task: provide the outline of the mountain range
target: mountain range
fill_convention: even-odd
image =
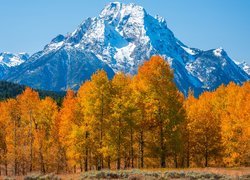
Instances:
[[[134,75],[140,65],[154,55],[159,55],[165,58],[169,63],[174,72],[174,80],[180,91],[186,95],[190,89],[197,95],[206,90],[213,90],[222,84],[227,84],[231,81],[240,84],[250,79],[250,67],[245,63],[239,63],[232,60],[223,48],[218,48],[204,51],[197,48],[193,48],[189,47],[176,38],[174,34],[168,27],[166,20],[159,16],[150,16],[143,7],[132,3],[130,4],[125,4],[118,2],[114,2],[108,4],[97,17],[89,18],[83,21],[75,31],[67,35],[58,35],[40,51],[34,54],[30,57],[25,55],[17,61],[14,60],[20,55],[14,55],[8,60],[0,54],[0,79],[30,86],[34,88],[57,91],[65,90],[69,88],[77,90],[82,83],[90,78],[93,73],[99,69],[104,69],[111,79],[115,73],[120,71]],[[13,62],[8,64],[7,62]]]

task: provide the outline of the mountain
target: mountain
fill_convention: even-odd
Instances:
[[[203,90],[213,90],[223,83],[226,84],[233,81],[239,84],[250,79],[249,75],[230,59],[225,50],[221,48],[205,51],[195,48],[191,48],[187,46],[175,37],[173,33],[168,27],[165,19],[158,16],[154,17],[148,14],[144,8],[135,4],[126,4],[115,2],[107,5],[102,11],[99,16],[92,18],[88,18],[82,22],[80,26],[73,32],[66,36],[60,35],[56,37],[41,51],[33,55],[24,63],[8,72],[4,77],[6,80],[28,85],[37,88],[51,90],[64,90],[68,88],[77,89],[82,82],[90,78],[91,74],[98,69],[105,69],[111,78],[117,71],[133,74],[137,73],[138,66],[153,55],[161,55],[168,61],[174,71],[175,81],[179,89],[186,95],[190,89],[194,91],[196,95],[200,94]]]
[[[0,53],[0,78],[5,74],[7,70],[8,70],[12,67],[13,67],[17,66],[21,64],[27,60],[28,60],[29,56],[27,53],[11,54],[13,53],[6,52],[2,52],[4,53]]]

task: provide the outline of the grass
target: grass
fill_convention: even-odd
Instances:
[[[11,179],[19,180],[23,180],[23,179],[27,180],[40,179],[53,180],[60,179],[64,180],[87,179],[121,179],[140,180],[177,179],[238,179],[245,180],[250,179],[250,167],[241,167],[239,168],[195,168],[173,169],[146,169],[138,170],[140,169],[124,170],[110,170],[94,171],[90,171],[85,173],[67,174],[61,174],[57,175],[52,173],[46,175],[42,175],[38,173],[32,173],[26,176],[10,177],[5,177],[1,176],[0,179],[4,179],[13,180]]]

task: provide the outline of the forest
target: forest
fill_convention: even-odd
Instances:
[[[92,75],[91,79],[82,84],[77,93],[69,89],[61,105],[50,97],[40,98],[37,91],[27,88],[15,98],[10,98],[0,102],[0,174],[23,175],[33,171],[39,171],[43,173],[55,172],[60,173],[70,173],[106,169],[160,168],[201,167],[227,167],[250,166],[250,82],[239,85],[233,83],[222,85],[214,91],[202,93],[198,98],[194,97],[191,90],[187,98],[179,92],[173,80],[173,73],[166,61],[159,56],[154,56],[139,67],[138,72],[135,76],[118,73],[110,81],[105,71],[101,70]]]
[[[0,80],[0,101],[3,100],[10,98],[14,98],[18,95],[22,93],[26,88],[26,86],[6,81],[4,81]],[[36,89],[34,90],[38,92],[40,98],[44,98],[48,96],[52,98],[60,105],[62,101],[62,100],[66,93],[63,91],[57,92],[44,90]]]

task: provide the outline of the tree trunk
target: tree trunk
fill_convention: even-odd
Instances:
[[[89,161],[88,159],[89,163],[89,168],[87,169],[92,170],[93,166],[92,168],[93,162],[92,156],[91,149],[90,147],[88,152],[89,156]]]
[[[101,101],[101,115],[100,122],[101,120],[100,125],[100,149],[102,149],[103,143],[103,126],[104,110],[104,103],[103,96],[102,94]],[[101,153],[100,157],[98,170],[100,170],[104,168],[104,164],[102,155]]]
[[[118,134],[118,140],[117,155],[117,168],[119,171],[121,164],[121,150],[120,146],[121,142],[121,120],[119,117],[119,125],[118,129],[119,127]]]
[[[96,164],[98,172],[99,171],[101,170],[101,162],[100,158],[97,158]]]
[[[140,148],[140,154],[139,152],[140,156],[140,168],[144,168],[144,133],[142,128],[140,131],[140,142],[139,140]]]
[[[16,120],[14,120],[14,174],[16,177],[17,173],[17,153],[16,149],[17,145],[16,138],[17,140],[16,136],[17,138],[16,125]]]
[[[117,168],[119,171],[121,163],[120,155],[118,155],[117,160]]]
[[[189,135],[188,137],[188,141],[187,144],[188,142],[187,153],[187,166],[189,169],[190,165],[190,148]]]
[[[32,113],[30,110],[30,169],[29,169],[31,173],[33,169],[33,146],[32,131]]]
[[[128,169],[126,168],[130,167],[130,163],[129,160],[130,162],[129,154],[128,156],[125,150],[124,155],[124,168],[122,169]]]
[[[208,139],[206,135],[205,138],[205,167],[208,167]]]
[[[86,147],[85,154],[84,166],[85,170],[84,168],[85,172],[88,171],[88,150]]]
[[[178,168],[178,164],[177,153],[174,153],[174,156],[175,168]]]
[[[42,150],[42,145],[40,145],[39,149],[40,163],[40,169],[43,174],[45,174],[46,173],[44,161]]]
[[[8,164],[6,159],[5,161],[5,174],[7,177],[8,173]]]
[[[25,163],[23,161],[22,166],[22,174],[25,175]]]
[[[108,169],[111,169],[111,158],[112,157],[108,156]]]
[[[161,147],[160,160],[161,168],[165,168],[166,166],[166,162],[165,157],[166,159],[165,155],[166,157],[165,152],[166,154],[165,150],[166,152],[164,140],[163,125],[162,121],[161,119],[160,128],[160,149]]]
[[[205,167],[208,167],[208,153],[207,148],[206,146],[205,159]]]
[[[84,158],[80,157],[80,162],[79,160],[80,166],[80,171],[82,174],[83,170],[83,159]]]
[[[134,156],[133,141],[133,130],[131,125],[130,130],[130,155],[131,163],[131,167],[134,168]]]
[[[85,147],[85,161],[84,162],[85,163],[84,168],[85,168],[85,172],[88,171],[88,148],[86,144],[86,147]],[[88,139],[88,131],[86,131],[86,133],[85,133],[85,140],[87,142]],[[87,144],[87,143],[86,143]]]

